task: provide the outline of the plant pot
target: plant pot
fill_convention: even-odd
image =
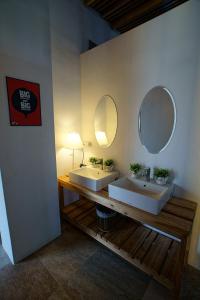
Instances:
[[[155,179],[156,183],[160,185],[164,185],[167,184],[168,178],[169,177],[156,177]]]
[[[98,168],[100,166],[97,164],[93,163],[90,165],[94,168]]]
[[[114,167],[115,166],[111,165],[109,166],[104,166],[104,170],[107,172],[112,172]]]
[[[131,173],[131,177],[134,178],[138,178],[140,175],[139,171],[138,173],[132,172]]]

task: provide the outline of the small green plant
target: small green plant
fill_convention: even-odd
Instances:
[[[130,171],[134,173],[135,174],[137,174],[140,170],[141,172],[142,166],[142,165],[138,163],[133,163],[135,164],[130,164]]]
[[[98,159],[95,157],[90,157],[89,160],[90,163],[95,164],[97,163]]]
[[[104,165],[106,166],[110,166],[114,165],[114,163],[113,159],[107,159],[106,161],[105,159]]]
[[[154,171],[154,176],[158,178],[159,177],[165,178],[169,176],[170,173],[168,169],[159,168],[155,168]]]
[[[94,165],[96,165],[103,164],[103,160],[101,157],[101,159],[94,157],[90,157],[89,160],[90,163]]]

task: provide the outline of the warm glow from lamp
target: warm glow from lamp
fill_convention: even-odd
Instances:
[[[95,132],[96,138],[100,146],[107,146],[108,144],[108,140],[105,132],[103,131],[97,131]]]
[[[81,149],[83,148],[83,144],[81,139],[79,133],[75,132],[72,132],[68,133],[67,137],[66,146],[67,148],[76,149]]]

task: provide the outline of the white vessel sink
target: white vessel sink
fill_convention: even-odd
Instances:
[[[124,177],[117,180],[108,185],[109,197],[120,201],[153,214],[158,214],[162,208],[171,197],[173,190],[173,184],[161,186],[153,182],[148,182],[140,179],[136,179],[131,177]]]
[[[83,167],[69,172],[69,178],[71,182],[78,184],[94,191],[98,191],[104,188],[110,183],[117,178],[118,178],[119,173],[115,171],[111,172],[105,172],[104,170],[88,167]]]

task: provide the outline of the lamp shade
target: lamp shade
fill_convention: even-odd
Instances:
[[[79,133],[75,132],[71,132],[67,134],[67,140],[66,147],[68,148],[75,149],[79,149],[83,148],[83,144],[80,136]]]

